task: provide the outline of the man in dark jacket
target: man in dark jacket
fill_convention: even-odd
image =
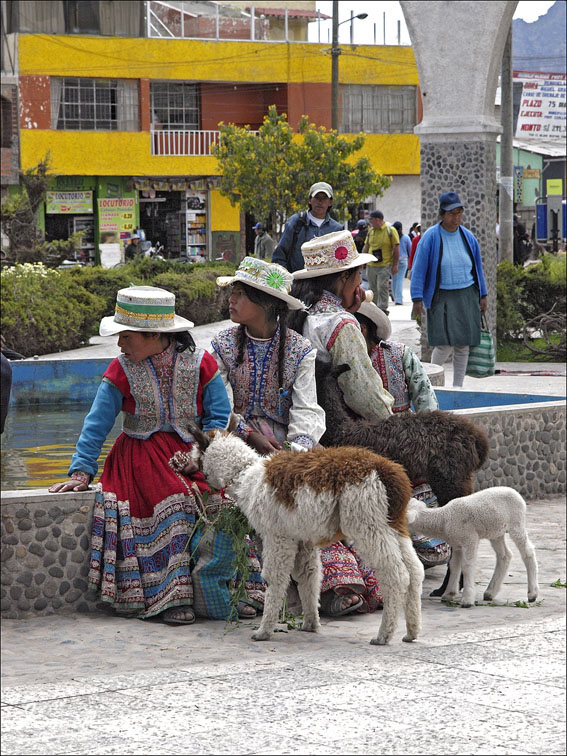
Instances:
[[[278,263],[291,272],[303,269],[304,265],[301,249],[302,244],[314,238],[333,232],[342,230],[343,226],[332,218],[329,214],[333,199],[333,189],[327,182],[317,182],[310,187],[309,195],[308,211],[295,214],[290,218],[286,224],[284,232],[272,256],[272,262]]]

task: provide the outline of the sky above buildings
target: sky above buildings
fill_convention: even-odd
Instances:
[[[392,0],[339,0],[339,22],[346,21],[339,28],[339,41],[348,43],[350,39],[350,16],[352,11],[354,15],[364,12],[368,13],[368,18],[361,20],[356,19],[353,23],[354,42],[360,44],[384,44],[384,30],[387,44],[393,45],[398,44],[398,21],[400,21],[400,44],[409,46],[410,40],[400,3]],[[534,22],[554,4],[555,0],[542,1],[520,0],[513,18],[520,18],[529,23]],[[331,21],[324,21],[318,27],[317,23],[310,23],[309,40],[317,42],[319,34],[321,43],[330,42]],[[329,16],[332,16],[332,0],[319,0],[316,4],[317,9]]]

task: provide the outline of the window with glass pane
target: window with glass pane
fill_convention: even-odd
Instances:
[[[340,89],[341,97],[341,120],[340,131],[344,133],[412,133],[416,123],[417,112],[416,103],[416,87],[412,86],[391,87],[376,85],[341,85]]]
[[[117,108],[117,81],[108,79],[88,79],[66,78],[62,80],[61,97],[58,107],[57,129],[80,130],[114,130],[118,129]],[[54,106],[52,95],[52,107]]]
[[[193,130],[200,129],[200,92],[198,84],[175,82],[152,82],[151,88],[152,127],[158,126],[163,129],[176,130]]]

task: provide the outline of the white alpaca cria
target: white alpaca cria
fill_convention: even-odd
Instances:
[[[449,568],[450,576],[444,598],[455,598],[462,568],[463,576],[463,593],[460,606],[467,608],[474,606],[475,598],[475,581],[477,553],[480,539],[489,539],[496,554],[496,567],[484,595],[484,601],[491,601],[500,590],[511,560],[512,554],[506,544],[505,536],[508,532],[519,550],[527,572],[529,602],[534,602],[538,594],[537,576],[538,572],[535,550],[526,532],[526,505],[524,499],[514,489],[507,487],[492,487],[451,501],[442,508],[428,510],[424,503],[412,498],[408,505],[407,515],[408,523],[417,531],[429,536],[446,540],[452,546],[452,555]]]
[[[217,433],[202,455],[203,473],[213,488],[225,488],[228,496],[236,502],[263,541],[263,576],[267,583],[264,611],[260,627],[251,637],[255,640],[268,640],[276,624],[291,574],[297,582],[303,610],[302,631],[319,631],[319,601],[321,578],[319,547],[345,537],[354,542],[363,560],[377,572],[384,601],[383,618],[376,638],[370,642],[379,646],[389,642],[395,630],[400,604],[404,608],[407,632],[403,640],[409,642],[417,638],[421,625],[421,593],[424,571],[409,538],[405,514],[411,490],[408,478],[401,466],[362,448],[315,449],[308,452],[283,451],[268,458],[262,457],[236,436]]]

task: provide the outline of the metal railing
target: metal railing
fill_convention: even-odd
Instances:
[[[151,130],[151,154],[159,156],[211,156],[211,147],[220,142],[220,131],[216,130]]]

